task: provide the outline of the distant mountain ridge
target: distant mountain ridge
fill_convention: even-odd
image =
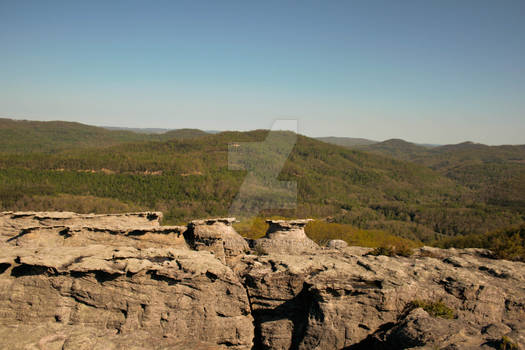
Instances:
[[[205,136],[209,133],[196,129],[179,129],[169,130],[159,133],[161,129],[136,129],[105,127],[98,127],[75,122],[55,121],[35,121],[0,118],[0,152],[13,152],[17,153],[36,152],[43,152],[52,153],[77,147],[106,147],[131,142],[164,141],[171,139],[185,139]]]
[[[121,127],[103,126],[99,126],[105,129],[112,130],[126,131],[130,131],[138,133],[151,134],[163,134],[173,129],[157,128],[139,128]]]
[[[363,138],[340,137],[318,137],[315,139],[325,142],[345,147],[364,146],[371,145],[379,142],[377,141],[371,140]]]
[[[525,207],[525,145],[512,145],[490,146],[469,141],[456,144],[429,147],[412,143],[399,139],[391,139],[386,141],[365,145],[356,145],[347,148],[355,149],[424,165],[455,181],[477,192],[480,197],[486,202],[504,204],[508,206]]]
[[[429,147],[413,143],[400,139],[390,139],[388,140],[368,145],[360,146],[359,149],[393,157],[397,159],[410,160],[418,156],[424,156],[430,151]]]
[[[345,147],[349,147],[351,148],[356,147],[371,146],[377,144],[388,143],[396,140],[429,148],[437,147],[442,145],[437,144],[433,144],[421,143],[423,144],[409,142],[402,139],[394,138],[388,140],[382,141],[378,141],[364,138],[348,137],[338,137],[330,136],[328,137],[317,137],[315,138],[321,141],[338,145]]]
[[[219,133],[219,131],[204,131],[199,129],[191,128],[172,129],[158,128],[138,128],[116,127],[107,127],[103,126],[102,128],[110,130],[123,131],[129,131],[141,134],[159,135],[158,140],[167,140],[171,138],[192,138],[205,136],[210,134]],[[152,140],[156,140],[156,138],[152,136]]]

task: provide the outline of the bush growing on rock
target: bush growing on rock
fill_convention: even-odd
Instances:
[[[433,317],[440,317],[446,319],[454,319],[456,316],[454,310],[450,308],[445,304],[441,301],[436,301],[438,302],[419,300],[414,300],[407,305],[406,310],[407,313],[414,309],[418,308],[422,308],[424,310]]]
[[[503,336],[499,342],[498,350],[518,350],[519,348],[511,339],[506,336]]]
[[[521,225],[520,227],[516,227],[483,234],[475,234],[445,239],[441,241],[436,242],[435,245],[445,248],[482,248],[491,250],[496,258],[520,261],[525,261],[525,225]]]
[[[395,253],[393,247],[387,246],[382,246],[376,248],[367,254],[369,255],[373,255],[377,256],[382,255],[391,257],[395,255]]]
[[[396,246],[394,245],[385,245],[377,247],[375,249],[368,253],[368,255],[374,255],[376,256],[383,255],[391,257],[398,256],[408,257],[412,255],[413,253],[412,249],[409,245],[405,244],[401,244]]]

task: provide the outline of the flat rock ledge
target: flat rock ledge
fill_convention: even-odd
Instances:
[[[69,213],[10,213],[0,213],[0,341],[2,349],[167,349],[448,349],[499,349],[505,341],[525,350],[525,263],[490,259],[490,252],[482,249],[440,249],[428,247],[417,249],[411,257],[392,257],[368,255],[368,248],[346,246],[339,241],[322,248],[310,241],[304,232],[305,220],[271,221],[266,237],[254,243],[271,241],[266,253],[250,248],[233,228],[233,217],[193,221],[186,226],[161,227],[159,219],[144,213],[98,216]],[[442,316],[419,306],[433,303],[447,310]]]

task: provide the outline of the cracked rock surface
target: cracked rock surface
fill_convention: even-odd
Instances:
[[[448,250],[424,247],[408,258],[366,255],[368,248],[348,247],[339,242],[327,249],[305,243],[302,230],[304,221],[273,222],[265,239],[270,250],[264,255],[255,248],[251,251],[244,240],[234,231],[231,218],[195,221],[186,226],[160,226],[160,213],[144,213],[109,215],[89,215],[69,213],[9,213],[0,213],[0,348],[5,349],[451,349],[498,349],[504,336],[518,346],[525,348],[525,263],[488,259],[489,252],[480,249]],[[406,308],[414,300],[442,302],[454,312],[451,318],[436,317],[421,308]],[[307,247],[299,253],[289,247]],[[284,238],[285,249],[278,249]]]

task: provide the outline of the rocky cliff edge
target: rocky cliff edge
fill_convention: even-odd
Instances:
[[[90,215],[69,213],[0,212],[0,342],[3,349],[377,349],[472,349],[525,348],[525,263],[490,259],[490,252],[478,249],[446,250],[426,247],[415,250],[411,257],[370,256],[368,248],[348,247],[341,241],[330,242],[326,247],[319,247],[304,234],[305,220],[271,221],[267,235],[259,240],[247,242],[234,231],[232,218],[196,220],[185,226],[160,226],[161,214],[152,212],[108,215]]]

